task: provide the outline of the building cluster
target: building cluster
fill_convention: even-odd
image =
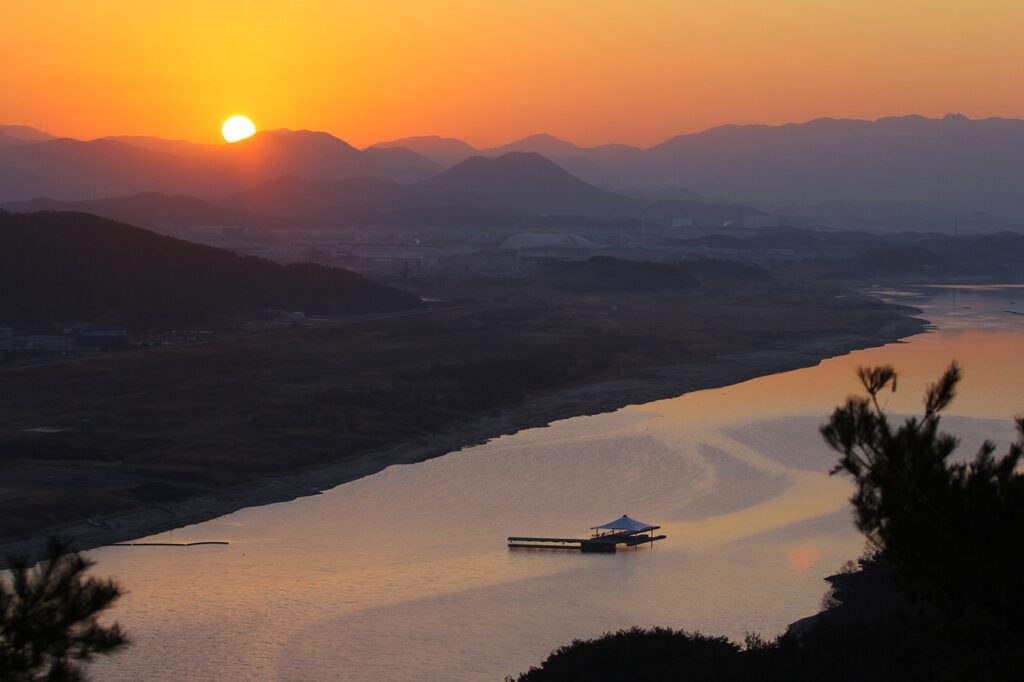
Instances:
[[[113,349],[126,348],[131,344],[127,329],[89,329],[81,330],[65,329],[61,334],[42,334],[38,333],[16,334],[15,328],[8,326],[0,326],[0,352],[34,351],[55,352],[82,349]]]

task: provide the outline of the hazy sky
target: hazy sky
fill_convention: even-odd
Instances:
[[[1020,0],[635,0],[363,0],[218,1],[214,0],[0,0],[0,122],[32,125],[79,138],[122,133],[218,141],[220,122],[233,113],[248,114],[259,127],[325,129],[357,145],[416,134],[455,135],[477,145],[498,144],[533,132],[547,132],[585,144],[615,141],[646,145],[722,123],[779,123],[825,116],[865,118],[904,114],[1024,117],[1024,3]]]

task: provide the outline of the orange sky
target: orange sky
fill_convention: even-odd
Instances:
[[[85,138],[123,132],[218,142],[220,122],[233,113],[245,113],[260,127],[325,129],[357,145],[416,134],[454,135],[482,147],[536,132],[548,132],[584,144],[617,141],[645,145],[722,123],[779,123],[828,116],[868,118],[907,113],[1024,117],[1024,40],[1024,1],[882,0],[473,0],[273,1],[5,0],[0,6],[0,122],[30,124],[56,133]]]

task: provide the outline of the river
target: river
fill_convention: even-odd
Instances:
[[[112,613],[132,636],[132,647],[91,667],[96,680],[498,680],[537,664],[559,645],[633,624],[670,626],[741,638],[748,630],[774,637],[790,622],[817,611],[826,586],[822,579],[864,549],[847,500],[853,488],[847,479],[827,475],[836,460],[817,433],[820,423],[857,385],[854,372],[859,365],[894,364],[900,374],[899,391],[887,398],[891,413],[917,412],[924,388],[955,358],[963,364],[966,375],[945,427],[963,438],[962,452],[971,452],[988,436],[1004,447],[1014,437],[1010,418],[1024,408],[1024,297],[1020,287],[926,287],[877,293],[921,308],[934,329],[898,343],[832,358],[812,367],[597,415],[564,420],[414,465],[396,466],[312,497],[249,509],[145,539],[174,542],[227,540],[230,546],[102,548],[91,552],[98,574],[116,577],[129,591]],[[669,539],[645,548],[604,555],[506,550],[506,535],[576,536],[623,513],[662,526]]]

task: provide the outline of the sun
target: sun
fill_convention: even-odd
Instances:
[[[222,134],[224,138],[229,144],[250,137],[256,132],[256,128],[253,122],[247,117],[240,115],[236,115],[227,119],[222,126]]]

